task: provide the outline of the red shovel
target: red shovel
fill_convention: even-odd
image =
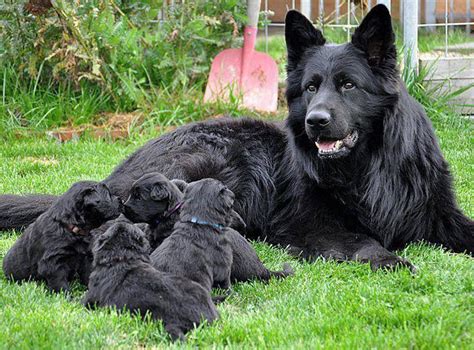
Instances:
[[[278,84],[278,69],[274,60],[269,55],[254,51],[257,32],[258,17],[260,6],[260,0],[247,0],[247,11],[249,22],[244,31],[244,43],[242,49],[227,49],[218,54],[214,59],[211,68],[209,78],[204,97],[204,102],[214,102],[218,100],[225,101],[229,101],[231,96],[239,98],[240,106],[251,109],[267,112],[277,111]]]

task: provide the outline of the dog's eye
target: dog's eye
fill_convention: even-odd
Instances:
[[[308,91],[306,92],[312,93],[316,93],[317,91],[317,87],[315,85],[311,84],[312,85],[307,86],[306,90]]]
[[[348,82],[344,82],[342,86],[343,89],[346,90],[351,90],[355,88],[356,87],[355,84],[349,81]]]

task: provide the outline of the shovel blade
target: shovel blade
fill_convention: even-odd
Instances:
[[[254,51],[250,53],[246,52],[245,63],[243,60],[243,49],[227,49],[218,54],[213,61],[204,98],[204,102],[214,102],[218,100],[228,102],[233,98],[237,98],[241,107],[267,112],[274,112],[277,110],[278,88],[278,68],[274,60],[266,54]]]

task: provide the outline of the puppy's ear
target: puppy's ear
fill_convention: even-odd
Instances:
[[[174,179],[170,181],[179,188],[178,189],[183,193],[188,185],[188,183],[186,181],[178,179]]]
[[[150,193],[150,198],[154,201],[161,201],[166,200],[169,196],[169,194],[167,190],[162,186],[158,184],[154,185]]]
[[[321,32],[313,26],[313,25],[304,15],[297,11],[292,10],[287,13],[285,20],[285,36],[288,55],[288,63],[287,70],[290,71],[295,69],[303,54],[307,49],[311,47],[324,45],[326,41]]]
[[[103,235],[102,235],[98,237],[97,240],[94,245],[95,251],[99,251],[103,249],[104,245],[108,242],[108,238]]]
[[[377,67],[387,63],[392,66],[396,66],[396,58],[395,35],[392,26],[390,13],[385,5],[377,5],[368,13],[354,33],[352,37],[352,44],[359,49],[365,52],[369,65],[373,67]]]
[[[230,226],[241,233],[245,231],[247,225],[246,224],[241,216],[234,210],[232,210],[230,214],[231,218],[231,221]]]

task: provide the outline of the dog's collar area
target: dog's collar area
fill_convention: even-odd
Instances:
[[[87,230],[83,229],[76,225],[70,224],[64,224],[65,228],[71,233],[77,235],[86,235],[90,232]]]
[[[172,209],[165,211],[163,215],[159,218],[155,220],[155,224],[157,225],[164,221],[165,221],[170,218],[173,214],[179,211],[183,204],[183,202],[178,202]]]
[[[128,257],[124,255],[120,256],[116,256],[104,258],[100,259],[97,263],[98,265],[110,267],[120,263],[128,262],[133,261],[144,261],[150,263],[149,259],[146,259],[140,256],[141,257]]]
[[[193,216],[190,220],[186,221],[188,222],[200,225],[209,226],[214,228],[220,231],[221,230],[222,230],[227,226],[225,226],[221,224],[214,223],[203,220],[197,217]]]

